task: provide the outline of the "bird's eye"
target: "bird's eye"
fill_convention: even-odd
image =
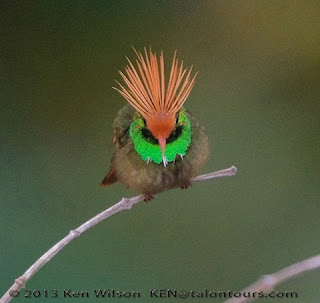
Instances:
[[[170,143],[174,141],[179,138],[182,133],[182,126],[180,125],[178,126],[177,126],[167,139],[167,143]]]
[[[148,141],[154,144],[158,144],[158,140],[155,138],[154,137],[150,131],[146,128],[142,128],[141,130],[142,134],[143,137]]]

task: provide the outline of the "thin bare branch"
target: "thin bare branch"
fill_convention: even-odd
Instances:
[[[90,219],[86,222],[74,230],[71,230],[69,234],[57,243],[38,259],[22,276],[15,280],[15,282],[3,296],[0,300],[0,303],[6,303],[11,301],[14,296],[21,288],[25,287],[25,285],[32,277],[36,273],[58,253],[68,244],[87,230],[109,217],[123,210],[130,210],[132,206],[140,202],[144,199],[144,195],[139,195],[134,197],[128,198],[122,198],[121,201]],[[218,178],[228,176],[234,176],[238,170],[233,166],[227,169],[211,173],[195,177],[191,182],[199,182],[204,181],[210,179]]]
[[[272,274],[265,275],[257,281],[251,285],[244,289],[240,291],[241,294],[246,293],[246,294],[250,292],[250,294],[261,292],[266,293],[273,291],[276,286],[294,277],[306,272],[320,268],[320,254],[315,256],[314,256],[289,266],[279,271]],[[241,296],[241,297],[233,298],[224,302],[227,303],[244,303],[251,302],[259,298],[258,297],[252,298]]]

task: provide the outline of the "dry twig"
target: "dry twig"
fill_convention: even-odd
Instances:
[[[5,303],[10,302],[16,292],[17,293],[21,288],[25,287],[25,285],[37,271],[38,271],[47,263],[59,252],[68,244],[74,239],[90,228],[94,226],[105,219],[123,210],[130,210],[132,206],[136,204],[144,199],[144,195],[141,195],[130,198],[122,198],[121,201],[90,219],[75,230],[71,230],[69,234],[57,243],[38,259],[22,276],[15,280],[14,284],[10,288],[3,296],[0,300],[0,303]],[[237,169],[233,166],[229,168],[224,170],[198,176],[192,179],[192,183],[199,182],[211,179],[229,176],[235,176]]]
[[[254,292],[258,293],[259,292],[263,292],[265,295],[269,292],[273,291],[276,286],[288,280],[305,272],[320,268],[320,254],[315,256],[314,256],[302,261],[289,266],[279,271],[269,275],[265,275],[260,279],[256,282],[239,292],[242,294],[244,293],[248,294],[250,292],[251,297]],[[224,302],[227,303],[242,303],[251,302],[258,299],[258,295],[252,298],[241,296],[243,297],[233,298]]]

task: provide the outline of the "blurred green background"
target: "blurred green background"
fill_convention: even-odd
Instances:
[[[218,179],[195,185],[186,191],[179,189],[160,194],[153,202],[139,204],[130,211],[117,214],[93,228],[71,243],[34,276],[26,286],[30,289],[59,289],[88,290],[99,288],[122,290],[139,290],[142,294],[141,302],[150,302],[147,291],[151,288],[230,290],[240,290],[264,274],[272,272],[320,252],[319,156],[320,122],[320,2],[315,1],[144,1],[0,1],[0,8],[0,100],[1,104],[0,121],[0,294],[4,293],[21,274],[51,246],[89,218],[132,193],[118,184],[104,190],[98,185],[106,173],[114,150],[112,143],[112,122],[118,111],[126,102],[112,87],[126,63],[125,56],[134,57],[131,45],[140,50],[151,45],[155,51],[164,50],[166,56],[171,57],[175,49],[188,66],[193,64],[199,75],[186,106],[206,128],[211,141],[211,154],[206,173],[236,165],[239,173],[233,178]],[[320,302],[319,269],[281,285],[276,290],[298,292],[299,299],[270,299],[270,302]],[[68,302],[61,299],[38,299],[37,302]],[[96,302],[92,299],[77,299],[77,302]],[[19,297],[15,302],[25,302],[25,298]],[[207,301],[222,302],[217,299],[201,299]],[[165,303],[175,299],[160,299]],[[190,298],[183,302],[196,302]]]

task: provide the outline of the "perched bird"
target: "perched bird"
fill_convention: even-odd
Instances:
[[[166,85],[164,56],[162,50],[158,59],[156,53],[144,49],[144,55],[134,49],[136,55],[135,66],[127,57],[128,63],[125,69],[125,73],[119,72],[125,83],[124,86],[118,82],[119,88],[115,88],[129,103],[120,110],[113,124],[114,134],[113,141],[117,149],[112,159],[110,171],[100,185],[109,185],[118,181],[127,187],[145,195],[145,201],[151,200],[155,194],[167,189],[175,187],[187,188],[191,183],[191,178],[198,174],[205,163],[209,153],[208,137],[204,129],[183,106],[193,87],[197,73],[191,77],[192,68],[183,68],[183,61],[179,62],[174,53],[168,81]]]

